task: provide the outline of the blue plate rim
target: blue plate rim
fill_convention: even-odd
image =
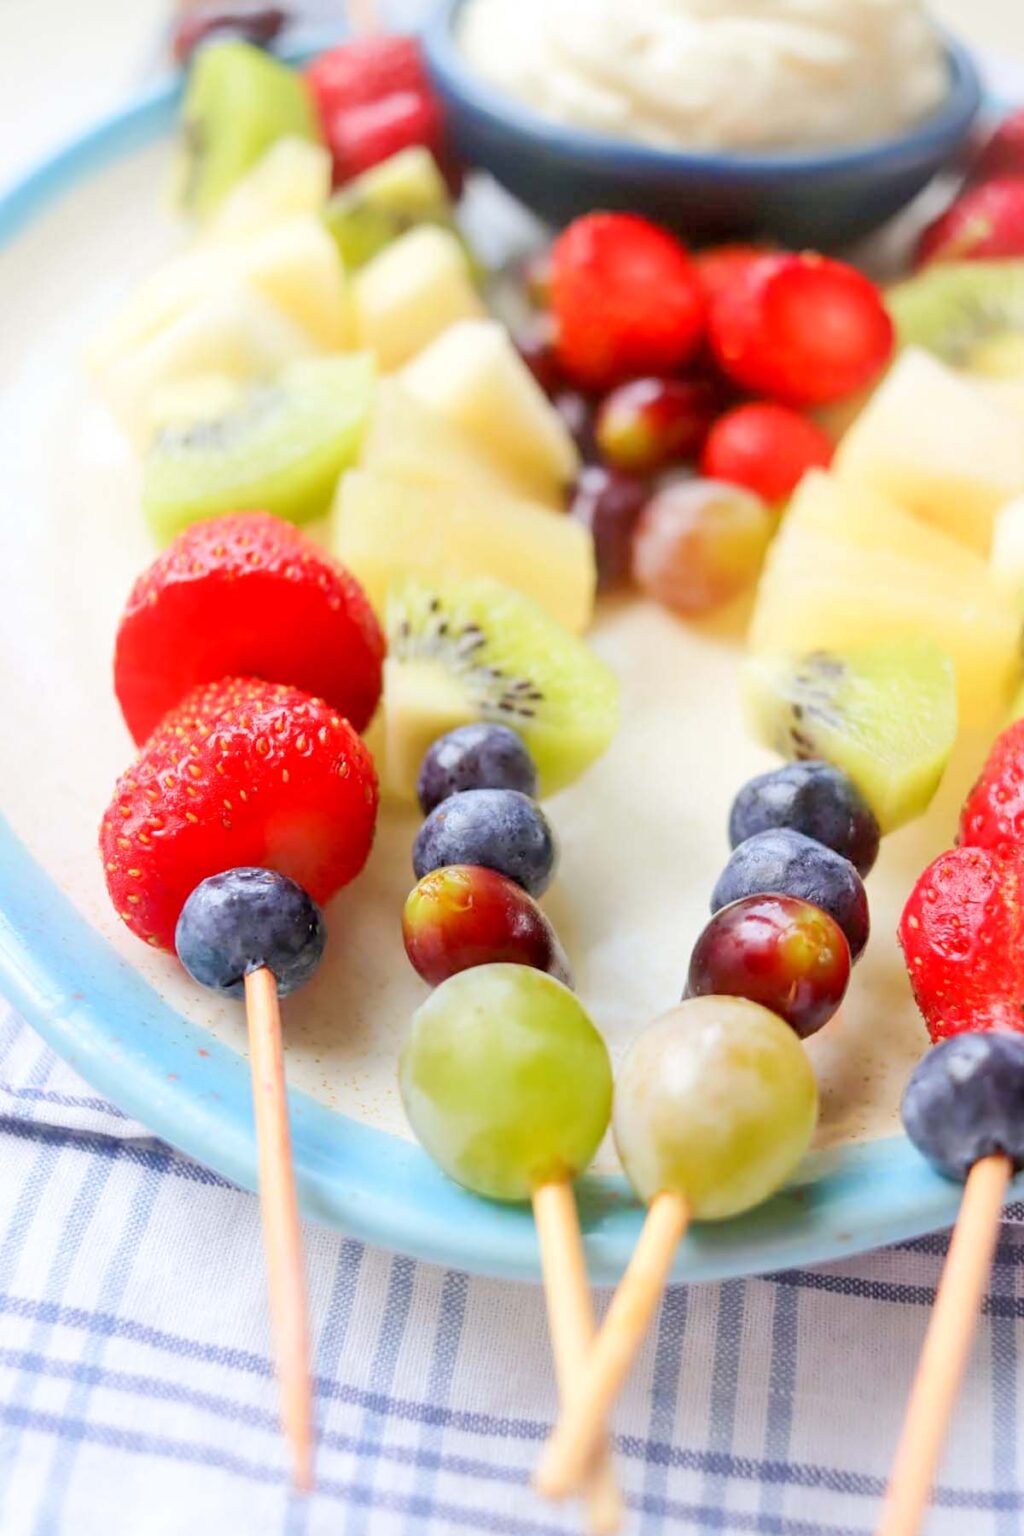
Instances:
[[[0,815],[0,989],[16,1009],[85,1080],[154,1134],[235,1184],[254,1190],[256,1167],[247,1063],[244,1058],[177,1014],[79,913]],[[369,1243],[439,1264],[515,1280],[539,1280],[538,1254],[530,1210],[482,1201],[448,1181],[416,1145],[331,1111],[306,1094],[290,1094],[297,1184],[304,1214]],[[673,1273],[679,1280],[715,1280],[825,1262],[932,1231],[955,1220],[960,1190],[932,1172],[902,1136],[813,1156],[801,1172],[804,1182],[741,1219],[696,1230],[685,1245]],[[119,159],[153,142],[172,126],[181,85],[172,79],[105,117],[49,155],[0,193],[0,250],[64,194]],[[588,1261],[596,1284],[618,1280],[635,1243],[643,1215],[620,1178],[581,1180],[580,1203]],[[1024,1194],[1024,1175],[1012,1187],[1010,1199]]]

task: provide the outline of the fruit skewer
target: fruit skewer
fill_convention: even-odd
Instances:
[[[301,1239],[288,1115],[279,998],[311,978],[322,956],[327,931],[319,908],[299,885],[269,870],[242,867],[204,880],[187,900],[177,925],[176,946],[180,961],[198,983],[222,995],[245,998],[259,1167],[258,1177],[275,1356],[281,1395],[281,1421],[291,1454],[293,1483],[300,1491],[311,1491],[313,1480],[313,1417],[308,1318]]]
[[[559,1395],[565,1400],[582,1375],[593,1334],[593,1315],[572,1181],[588,1166],[608,1126],[613,1076],[606,1046],[581,1004],[561,981],[527,964],[491,963],[460,971],[443,982],[416,1012],[401,1059],[400,1085],[407,1116],[420,1143],[445,1173],[473,1192],[494,1201],[531,1201],[535,1216]],[[588,1528],[597,1534],[617,1531],[623,1511],[606,1445],[595,1435],[579,1480],[587,1483]]]
[[[535,1482],[541,1494],[560,1499],[577,1489],[659,1302],[677,1249],[692,1219],[725,1220],[760,1203],[782,1186],[806,1151],[817,1119],[817,1092],[813,1072],[792,1028],[769,1010],[739,997],[705,996],[688,999],[655,1022],[636,1039],[621,1068],[616,1088],[613,1132],[629,1180],[649,1209],[639,1242],[582,1372],[538,1465]]]

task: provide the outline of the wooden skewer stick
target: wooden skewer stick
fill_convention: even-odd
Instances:
[[[281,1423],[290,1448],[295,1487],[305,1492],[312,1488],[312,1401],[307,1313],[301,1239],[291,1150],[277,982],[272,972],[263,967],[244,978],[259,1169],[259,1182],[273,1339],[281,1396]]]
[[[539,1242],[551,1340],[560,1400],[564,1408],[583,1372],[594,1337],[594,1316],[574,1194],[568,1181],[541,1186],[533,1194],[533,1207]],[[615,1477],[610,1448],[606,1438],[598,1443],[587,1488],[588,1526],[594,1536],[613,1536],[621,1524],[623,1508]]]
[[[890,1481],[877,1536],[916,1536],[922,1522],[976,1328],[979,1311],[997,1243],[1003,1201],[1012,1170],[1011,1160],[1001,1153],[980,1158],[968,1174],[961,1206],[922,1350],[890,1476]]]
[[[660,1301],[677,1248],[685,1235],[690,1219],[689,1207],[683,1195],[665,1190],[652,1199],[637,1246],[592,1347],[585,1370],[577,1379],[570,1404],[564,1409],[542,1455],[534,1481],[539,1492],[551,1498],[563,1498],[580,1486],[600,1436],[606,1431],[612,1408]]]

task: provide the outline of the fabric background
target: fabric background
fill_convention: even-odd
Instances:
[[[541,1293],[533,1287],[478,1279],[383,1254],[315,1226],[305,1232],[317,1380],[318,1484],[309,1501],[291,1496],[277,1427],[257,1201],[167,1147],[97,1097],[14,1016],[0,1016],[0,1533],[11,1536],[428,1536],[464,1532],[533,1536],[581,1529],[577,1509],[545,1506],[528,1488],[530,1471],[556,1403]],[[772,1536],[869,1536],[945,1248],[936,1236],[839,1264],[756,1280],[670,1289],[616,1416],[618,1462],[633,1533],[768,1533]],[[1010,1211],[928,1532],[933,1536],[1015,1536],[1023,1529],[1018,1420],[1024,1209]]]

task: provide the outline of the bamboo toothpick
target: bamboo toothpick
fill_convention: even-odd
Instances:
[[[263,967],[244,978],[259,1169],[259,1182],[273,1339],[281,1397],[281,1424],[290,1448],[294,1483],[302,1492],[311,1490],[313,1449],[312,1403],[307,1312],[301,1240],[289,1128],[278,992],[275,976]]]
[[[567,1181],[540,1186],[533,1194],[533,1207],[538,1236],[552,1348],[560,1401],[564,1408],[584,1370],[594,1336],[594,1316],[574,1193]],[[597,1447],[586,1492],[588,1525],[594,1536],[612,1536],[619,1528],[624,1510],[606,1437]]]
[[[924,1516],[970,1350],[998,1238],[1003,1199],[1013,1170],[1010,1159],[1001,1153],[980,1158],[968,1174],[960,1210],[930,1320],[893,1465],[877,1536],[916,1536]]]
[[[689,1225],[690,1211],[684,1196],[666,1190],[652,1199],[637,1246],[589,1354],[586,1368],[576,1381],[570,1404],[564,1409],[542,1455],[535,1478],[537,1490],[550,1498],[563,1498],[579,1487],[601,1436],[605,1434],[613,1405],[646,1333],[665,1288],[675,1253]]]

